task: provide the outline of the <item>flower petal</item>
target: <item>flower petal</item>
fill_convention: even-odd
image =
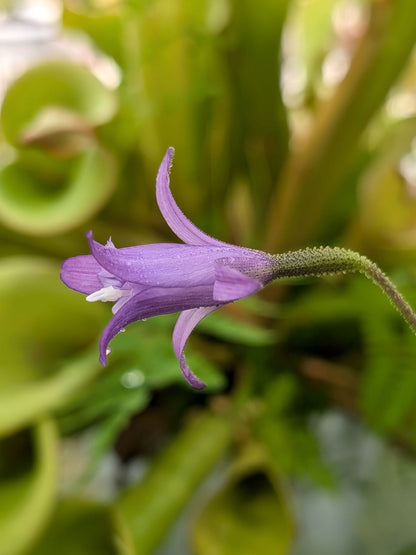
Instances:
[[[205,384],[191,371],[186,362],[184,354],[184,349],[188,339],[193,330],[202,319],[217,309],[220,305],[192,309],[183,311],[179,316],[174,329],[172,339],[174,352],[179,362],[181,370],[187,382],[193,387],[197,389],[201,389],[205,387]]]
[[[215,268],[215,279],[213,291],[213,299],[218,302],[225,303],[231,302],[243,298],[252,294],[262,288],[261,283],[242,273],[238,270],[232,267],[227,266],[221,261],[217,261]]]
[[[102,269],[100,265],[92,255],[83,255],[70,258],[64,261],[61,267],[60,277],[63,283],[68,287],[76,291],[89,295],[102,288],[102,284],[98,277],[98,274]]]
[[[201,286],[203,287],[183,288],[164,288],[150,287],[140,291],[132,296],[128,301],[119,308],[107,325],[102,334],[100,340],[100,363],[106,365],[108,344],[115,335],[128,325],[136,321],[159,315],[178,312],[192,308],[196,306],[205,306],[212,305],[212,287]]]
[[[191,245],[210,245],[223,246],[228,244],[211,237],[200,230],[185,216],[176,203],[170,190],[170,183],[169,174],[174,153],[174,147],[169,147],[163,159],[158,171],[156,182],[156,197],[159,208],[165,220],[173,232],[184,242]]]
[[[122,282],[136,283],[148,286],[167,287],[190,287],[201,285],[213,284],[215,279],[214,262],[218,259],[234,259],[236,263],[240,260],[243,265],[250,262],[248,253],[244,259],[241,254],[243,249],[229,245],[221,246],[200,246],[168,243],[143,245],[118,249],[110,245],[103,245],[94,240],[91,231],[87,234],[89,241],[91,252],[100,265],[113,276],[118,276]]]

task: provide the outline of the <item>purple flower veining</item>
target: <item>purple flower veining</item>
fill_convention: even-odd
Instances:
[[[184,244],[162,243],[122,248],[116,248],[110,239],[105,246],[95,241],[91,231],[87,233],[91,254],[69,258],[63,264],[61,270],[61,280],[70,288],[87,295],[87,301],[111,301],[113,316],[102,333],[99,347],[101,364],[105,365],[110,351],[108,345],[112,338],[130,323],[154,316],[181,311],[173,332],[173,348],[185,378],[191,386],[200,390],[205,384],[197,378],[189,368],[185,360],[184,349],[188,338],[195,326],[206,316],[221,306],[253,294],[276,277],[276,261],[272,256],[260,251],[236,246],[214,239],[197,228],[179,209],[170,191],[169,173],[174,152],[172,147],[167,150],[158,172],[156,182],[156,197],[161,213],[172,230]]]

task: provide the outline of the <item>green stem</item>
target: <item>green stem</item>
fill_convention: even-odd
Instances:
[[[374,262],[354,251],[337,247],[320,247],[318,248],[309,248],[296,251],[292,251],[274,256],[277,266],[275,274],[276,278],[319,276],[331,274],[349,273],[358,272],[363,274],[381,288],[412,329],[416,334],[416,314],[391,281]]]

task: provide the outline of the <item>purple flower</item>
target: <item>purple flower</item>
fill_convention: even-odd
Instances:
[[[185,244],[161,243],[122,248],[116,248],[110,239],[105,246],[95,241],[91,231],[87,233],[91,254],[69,258],[62,264],[61,279],[69,287],[87,295],[87,301],[114,301],[112,309],[114,315],[102,333],[100,341],[100,361],[104,366],[110,350],[108,345],[112,338],[130,323],[154,316],[181,311],[173,332],[173,348],[184,376],[190,385],[199,389],[205,386],[191,371],[185,362],[184,349],[188,338],[195,326],[206,316],[223,305],[253,294],[276,277],[276,262],[272,256],[260,251],[234,246],[208,236],[187,219],[177,205],[170,191],[169,174],[174,149],[169,147],[159,169],[156,182],[156,199],[162,214],[172,230]]]

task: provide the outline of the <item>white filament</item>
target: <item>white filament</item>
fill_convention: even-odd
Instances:
[[[112,286],[102,288],[87,296],[86,299],[89,302],[94,302],[98,301],[105,302],[113,302],[118,301],[121,297],[130,295],[130,290],[117,289]]]

